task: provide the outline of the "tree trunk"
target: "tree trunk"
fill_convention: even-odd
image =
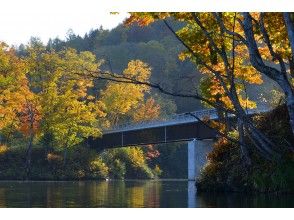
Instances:
[[[64,150],[63,163],[64,168],[66,166],[67,154],[67,148],[66,146]]]
[[[294,94],[293,89],[292,91],[288,91],[292,94],[287,94],[286,97],[286,103],[289,116],[289,121],[292,131],[293,137],[294,135]]]
[[[27,150],[26,157],[26,180],[29,180],[30,179],[31,171],[31,160],[32,146],[33,138],[33,134],[31,134],[30,137]]]
[[[285,95],[286,103],[290,119],[289,121],[292,131],[293,136],[294,134],[294,93],[293,88],[287,76],[288,73],[284,71],[284,72],[272,67],[265,64],[258,50],[258,47],[255,39],[253,30],[252,19],[249,13],[243,13],[244,19],[243,23],[243,27],[247,43],[247,47],[249,52],[250,60],[251,63],[255,69],[264,74],[274,81],[278,83]],[[287,12],[284,16],[286,24],[288,31],[289,40],[291,45],[292,50],[294,50],[294,26],[290,18],[289,14],[287,18]],[[294,52],[292,51],[292,57]]]
[[[242,120],[238,119],[238,128],[239,136],[239,140],[241,144],[240,148],[241,150],[241,157],[244,162],[246,166],[250,166],[251,164],[251,158],[250,158],[248,150],[245,144],[244,137],[244,126]]]
[[[280,156],[278,153],[273,150],[273,149],[275,146],[262,132],[253,125],[249,123],[247,123],[246,128],[249,134],[249,136],[252,141],[256,147],[260,152],[263,157],[269,160],[274,160],[279,158]]]

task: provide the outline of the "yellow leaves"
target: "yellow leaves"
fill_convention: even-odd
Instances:
[[[131,60],[128,64],[127,68],[123,71],[123,75],[129,78],[137,80],[142,82],[146,82],[149,78],[151,73],[151,68],[145,63],[139,60]]]
[[[244,99],[241,97],[239,97],[240,102],[242,107],[244,107],[246,109],[253,109],[257,107],[256,102],[253,101],[248,99],[249,98]]]
[[[271,12],[272,13],[265,13],[263,17],[264,23],[265,28],[268,34],[270,42],[275,53],[277,53],[287,62],[288,57],[291,56],[291,51],[289,42],[288,38],[287,29],[284,22],[283,14],[279,12],[275,13]],[[264,39],[261,32],[260,31],[256,31],[255,35],[259,40],[259,50],[262,57],[267,60],[271,62],[273,58],[270,54],[268,48]],[[260,15],[260,13],[255,13],[254,18],[259,19]]]
[[[3,154],[4,154],[8,151],[8,147],[5,145],[1,144],[0,147],[0,155]]]
[[[93,161],[90,162],[90,171],[96,175],[101,178],[102,177],[106,178],[108,176],[109,172],[109,168],[107,166],[100,157],[96,157]]]
[[[184,61],[185,61],[187,56],[186,55],[185,53],[181,52],[181,54],[180,52],[178,56],[179,60]]]
[[[101,96],[100,101],[104,103],[106,107],[108,113],[112,122],[112,123],[116,123],[119,115],[124,115],[132,109],[134,109],[137,107],[138,103],[144,100],[144,94],[150,90],[150,88],[146,86],[138,84],[130,83],[109,82],[106,87],[102,92],[101,90]],[[135,61],[130,61],[127,67],[123,72],[124,77],[140,82],[144,82],[148,81],[151,73],[151,68],[146,64],[138,60],[133,60]]]
[[[48,153],[47,156],[47,160],[50,161],[54,161],[61,162],[63,160],[62,156],[59,155],[55,153]]]
[[[110,83],[107,87],[101,94],[101,101],[106,104],[107,112],[109,113],[120,114],[124,114],[137,105],[138,102],[142,99],[144,95],[138,87],[138,86],[131,84],[120,84]]]
[[[106,116],[104,111],[105,107],[103,103],[99,102],[93,94],[90,94],[88,90],[94,86],[93,79],[86,77],[87,70],[91,71],[96,70],[102,63],[102,61],[96,62],[96,56],[89,52],[83,52],[79,53],[73,49],[66,49],[59,52],[51,51],[49,52],[36,50],[31,47],[29,56],[27,59],[30,64],[30,75],[33,82],[32,86],[38,97],[41,108],[40,112],[42,117],[41,135],[51,134],[54,147],[67,148],[79,143],[85,138],[91,136],[96,137],[101,136],[101,132],[99,128],[101,128],[100,119]]]
[[[138,147],[129,147],[127,148],[126,149],[126,150],[128,157],[129,158],[131,162],[134,167],[140,167],[144,165],[146,161],[145,162],[145,158],[144,153],[142,149]]]

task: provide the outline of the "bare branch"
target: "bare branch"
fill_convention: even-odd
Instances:
[[[230,114],[235,114],[235,110],[229,109],[225,107],[220,103],[215,103],[207,99],[196,93],[197,94],[186,94],[173,92],[168,90],[164,88],[159,84],[148,82],[142,81],[132,78],[127,77],[125,76],[112,73],[103,71],[99,71],[85,70],[87,71],[87,75],[83,74],[85,73],[80,73],[76,72],[77,75],[84,77],[88,77],[96,79],[106,80],[121,83],[125,83],[141,85],[149,86],[150,87],[159,90],[161,93],[172,96],[186,98],[191,98],[199,100],[204,102],[210,105],[215,108],[218,108],[225,112],[232,113]]]
[[[192,48],[185,43],[173,29],[168,23],[166,20],[163,20],[164,23],[167,27],[173,34],[182,44],[196,59],[198,63],[206,68],[213,73],[219,73],[220,75],[219,71],[214,70],[211,66],[207,65],[206,63],[202,61],[198,54],[194,52]]]

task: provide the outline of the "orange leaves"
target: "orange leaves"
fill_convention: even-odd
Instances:
[[[132,13],[130,17],[123,23],[126,25],[130,25],[134,23],[136,23],[140,26],[146,26],[153,22],[154,22],[154,18],[149,14],[151,13]]]
[[[0,45],[0,129],[3,129],[9,127],[12,129],[18,128],[19,124],[19,115],[21,114],[23,106],[25,103],[25,99],[31,95],[31,93],[26,75],[28,69],[27,65],[25,61],[17,57],[13,49],[10,48],[2,42]]]
[[[286,27],[284,21],[283,14],[279,12],[275,13],[271,12],[272,13],[264,13],[263,19],[265,28],[268,34],[270,42],[275,53],[278,53],[281,57],[287,61],[288,57],[291,56],[291,51]],[[255,36],[258,40],[259,44],[259,49],[261,56],[265,59],[269,61],[272,61],[273,59],[266,44],[265,40],[260,31],[258,27],[255,32]],[[260,13],[256,13],[252,14],[251,12],[251,14],[258,22],[260,18]]]
[[[146,102],[142,104],[136,109],[134,114],[132,115],[133,119],[135,122],[146,121],[152,120],[158,118],[160,114],[160,106],[157,104],[156,104],[154,99],[152,98],[148,98]]]
[[[160,152],[159,151],[155,149],[153,145],[147,145],[146,148],[147,148],[147,152],[145,154],[147,160],[151,160],[160,156]]]
[[[37,103],[36,100],[32,100],[28,101],[28,99],[23,106],[19,117],[20,119],[20,126],[19,130],[25,135],[28,136],[34,134],[38,131],[40,124],[41,118],[40,107]]]
[[[132,12],[130,17],[123,23],[126,25],[132,25],[130,24],[136,23],[140,26],[146,26],[154,22],[156,18],[157,19],[164,19],[170,16],[170,13],[166,12],[157,13],[147,12],[148,13],[142,12]]]

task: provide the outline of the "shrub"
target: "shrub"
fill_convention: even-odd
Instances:
[[[159,165],[156,165],[154,169],[153,170],[154,175],[157,177],[158,177],[162,174],[162,170],[160,169]]]
[[[115,159],[113,163],[111,165],[111,175],[113,178],[120,179],[124,179],[126,172],[126,167],[125,163],[120,161],[119,159]]]
[[[91,176],[95,178],[107,178],[109,174],[109,170],[105,163],[104,163],[100,157],[97,157],[96,159],[90,162],[90,168]]]

